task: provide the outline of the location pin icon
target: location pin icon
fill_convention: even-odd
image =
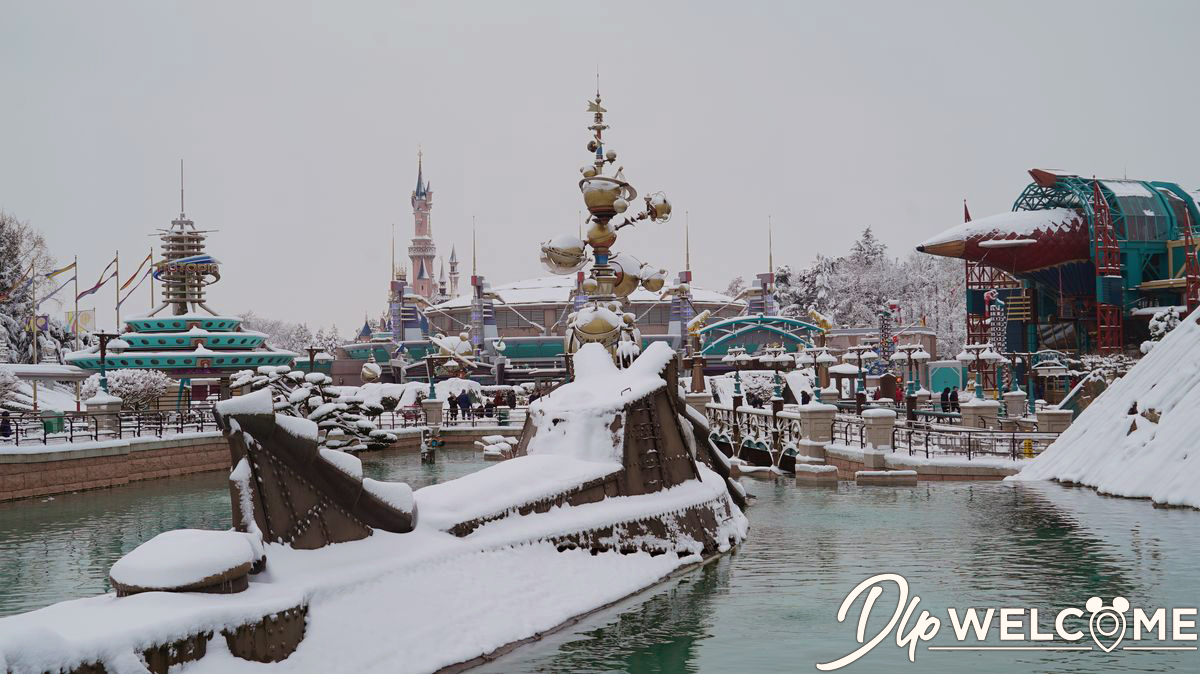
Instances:
[[[1102,600],[1098,597],[1093,597],[1088,599],[1085,606],[1091,614],[1089,621],[1089,630],[1095,643],[1106,653],[1114,650],[1123,638],[1126,626],[1124,614],[1131,606],[1125,598],[1118,596],[1114,598],[1112,607],[1105,607]]]

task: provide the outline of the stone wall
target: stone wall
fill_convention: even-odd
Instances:
[[[149,437],[43,446],[26,446],[0,449],[0,502],[119,485],[135,481],[202,472],[231,469],[229,446],[219,431],[159,438]],[[473,448],[473,443],[488,435],[521,436],[521,426],[443,428],[442,436],[449,448]],[[420,447],[420,429],[397,429],[398,442],[390,448],[417,452]]]
[[[114,486],[134,481],[229,468],[230,457],[227,443],[218,431],[160,438],[154,437],[7,449],[0,453],[0,501],[59,494],[86,489]]]

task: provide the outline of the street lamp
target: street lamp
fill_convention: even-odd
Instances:
[[[782,406],[782,380],[780,376],[781,371],[786,373],[794,368],[797,363],[796,359],[787,353],[782,346],[767,347],[765,353],[758,359],[760,363],[774,371],[772,407]]]
[[[859,369],[860,378],[861,382],[860,391],[865,394],[866,388],[866,369],[874,362],[879,359],[879,355],[873,349],[871,345],[857,345],[848,347],[847,352],[844,356],[844,359],[853,361]]]
[[[812,353],[811,354],[807,348],[797,353],[794,356],[797,367],[811,367],[816,365],[816,360]],[[813,388],[814,396],[816,401],[820,402],[820,392],[821,386],[819,370],[814,368],[816,375]]]
[[[122,339],[115,333],[108,333],[98,332],[92,334],[97,338],[99,347],[100,371],[100,387],[105,393],[109,392],[107,379],[106,356],[106,352],[111,351],[114,356],[118,356],[128,348],[129,344]]]
[[[965,345],[963,351],[956,355],[955,359],[966,364],[975,363],[975,382],[974,397],[978,400],[983,400],[984,394],[982,379],[983,363],[986,359],[989,364],[998,356],[987,343]]]
[[[931,359],[931,354],[924,350],[922,346],[918,345],[918,350],[911,354],[910,358],[914,361],[914,366],[916,374],[917,385],[919,389],[921,386],[920,380],[921,376],[920,367],[927,361]]]
[[[894,364],[902,366],[906,366],[907,372],[906,393],[906,397],[915,395],[915,390],[912,375],[912,364],[910,356],[911,352],[915,350],[916,345],[909,344],[907,345],[896,345],[896,351],[891,357],[890,361]]]

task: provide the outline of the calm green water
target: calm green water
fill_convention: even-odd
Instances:
[[[596,614],[570,629],[524,647],[479,670],[486,672],[815,672],[814,663],[832,661],[855,649],[854,631],[862,598],[844,624],[836,621],[836,610],[853,587],[870,576],[889,572],[904,575],[922,608],[945,620],[946,607],[1037,607],[1042,614],[1042,631],[1052,630],[1050,615],[1067,606],[1082,607],[1089,596],[1126,596],[1135,607],[1196,606],[1200,601],[1200,512],[1157,509],[1145,502],[1102,497],[1089,490],[1040,485],[924,483],[914,488],[858,488],[846,482],[835,489],[798,488],[789,480],[742,479],[756,500],[749,512],[752,536],[735,554]],[[213,474],[148,482],[39,501],[0,505],[0,615],[27,610],[67,598],[106,591],[106,568],[125,551],[162,530],[179,527],[228,527],[229,515],[225,477]],[[927,651],[922,643],[911,666],[892,636],[843,672],[915,671],[932,672],[1200,672],[1198,652],[955,653]],[[364,456],[365,473],[377,479],[404,479],[417,487],[459,476],[485,466],[476,453],[445,451],[436,466],[421,466],[416,454],[393,452]],[[895,586],[887,586],[868,624],[868,637],[883,627],[897,603]],[[933,645],[956,645],[946,624]]]

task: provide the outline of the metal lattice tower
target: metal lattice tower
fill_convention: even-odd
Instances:
[[[1002,270],[967,259],[964,266],[965,276],[965,286],[968,293],[973,290],[978,291],[980,295],[1003,288],[1020,288],[1020,282]],[[966,313],[967,344],[979,344],[989,342],[990,338],[988,309],[985,304],[981,313]],[[994,371],[990,368],[985,368],[982,373],[983,387],[988,388],[996,388],[997,384]],[[964,222],[970,222],[971,218],[964,201]],[[973,360],[968,365],[968,372],[974,372],[979,368]]]
[[[1123,348],[1123,281],[1120,256],[1120,248],[1112,226],[1111,210],[1102,192],[1098,181],[1093,180],[1093,202],[1094,220],[1093,235],[1097,290],[1096,301],[1096,330],[1098,351],[1102,354],[1119,353]]]
[[[1186,249],[1184,266],[1186,282],[1185,289],[1185,303],[1189,314],[1200,305],[1200,265],[1197,261],[1197,256],[1191,222],[1190,212],[1185,209],[1185,216],[1182,231]]]

